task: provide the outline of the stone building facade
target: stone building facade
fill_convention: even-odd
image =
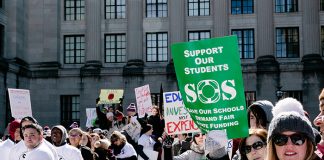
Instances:
[[[0,103],[0,134],[5,127],[10,117],[10,113],[7,88],[21,88],[30,90],[33,116],[39,120],[42,125],[52,125],[60,123],[67,125],[74,121],[79,121],[83,128],[86,120],[85,108],[94,107],[101,88],[125,89],[123,104],[124,109],[131,102],[135,102],[134,88],[144,85],[149,84],[154,102],[159,103],[159,95],[161,88],[165,91],[173,91],[178,90],[171,54],[170,45],[175,43],[236,34],[238,35],[246,97],[249,104],[252,100],[267,99],[275,103],[278,97],[277,92],[283,90],[283,96],[292,96],[302,101],[306,110],[313,119],[318,112],[318,94],[324,86],[323,40],[324,32],[324,0],[293,0],[288,3],[284,1],[264,0],[134,0],[2,0],[0,11]]]

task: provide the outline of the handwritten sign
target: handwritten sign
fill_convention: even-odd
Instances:
[[[200,131],[191,118],[189,114],[186,110],[183,103],[181,95],[179,91],[174,91],[176,92],[167,92],[163,93],[164,111],[166,131],[169,135],[186,133],[195,132],[200,132]]]
[[[120,103],[120,98],[124,97],[123,96],[124,90],[120,89],[101,89],[100,96],[99,95],[100,99],[100,100],[98,104],[113,104]]]
[[[150,91],[149,85],[145,85],[137,88],[135,88],[135,90],[136,101],[138,109],[138,114],[139,118],[141,118],[145,116],[145,112],[146,114],[147,112],[148,116],[152,115],[152,111],[151,113],[152,107],[152,103]]]
[[[12,116],[13,117],[19,119],[20,119],[27,116],[32,116],[32,111],[31,107],[30,94],[29,90],[21,89],[16,89],[8,88],[9,97]]]

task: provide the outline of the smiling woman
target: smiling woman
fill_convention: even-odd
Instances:
[[[239,145],[239,149],[241,156],[241,160],[251,160],[255,159],[264,160],[266,157],[266,151],[267,143],[266,145],[267,135],[267,131],[264,129],[250,129],[249,132],[249,136],[242,139]]]
[[[315,138],[311,124],[311,122],[303,115],[295,111],[284,112],[280,113],[274,117],[269,126],[268,137],[267,139],[269,147],[268,145],[267,160],[284,160],[288,159],[301,160],[314,160],[319,158],[314,152],[316,143]],[[285,102],[286,105],[291,105],[290,100],[286,98],[281,100],[276,104],[282,103],[280,101]]]

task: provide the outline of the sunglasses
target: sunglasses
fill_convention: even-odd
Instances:
[[[299,146],[304,144],[305,140],[306,140],[306,136],[302,134],[298,134],[286,135],[278,134],[274,136],[273,139],[274,144],[279,145],[277,146],[282,146],[287,144],[288,140],[288,138],[290,138],[292,143],[295,145]]]
[[[198,134],[194,135],[194,137],[198,137],[206,135],[204,134]]]
[[[266,145],[267,144],[261,141],[258,141],[256,142],[251,145],[246,145],[244,148],[244,153],[247,154],[251,152],[253,147],[254,150],[258,150],[262,148],[264,148],[262,147]]]

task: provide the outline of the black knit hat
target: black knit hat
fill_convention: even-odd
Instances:
[[[290,111],[292,112],[283,112],[273,118],[270,124],[268,132],[268,136],[267,141],[269,142],[273,135],[283,133],[281,132],[290,131],[305,134],[311,142],[315,145],[315,137],[312,129],[311,122],[305,117],[294,111]]]

